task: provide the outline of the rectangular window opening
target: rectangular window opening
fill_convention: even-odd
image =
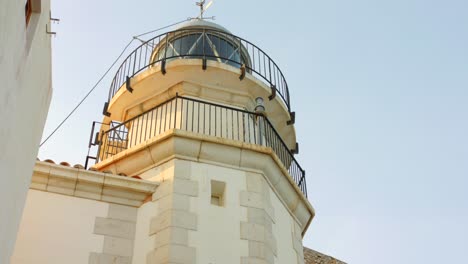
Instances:
[[[214,180],[211,180],[211,204],[214,205],[218,206],[223,207],[225,203],[225,182],[218,181]]]
[[[29,24],[32,13],[32,0],[25,0],[25,16],[26,26],[28,26],[28,24]]]

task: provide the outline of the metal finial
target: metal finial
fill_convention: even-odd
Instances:
[[[200,2],[196,2],[196,5],[200,7],[200,15],[196,18],[203,19],[204,19],[203,15],[206,10],[212,5],[213,1],[213,0],[209,2],[205,7],[205,4],[206,0],[201,0]]]

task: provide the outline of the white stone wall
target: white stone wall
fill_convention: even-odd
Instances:
[[[299,226],[290,212],[274,191],[262,173],[220,164],[174,159],[151,169],[140,175],[144,179],[161,182],[153,197],[152,202],[147,203],[138,209],[133,263],[186,263],[237,264],[260,263],[264,264],[283,263],[304,263],[294,248],[298,243],[295,228]],[[219,205],[212,203],[212,185],[214,180],[225,185]]]
[[[10,262],[13,264],[24,264],[34,263],[41,264],[80,264],[87,263],[91,252],[102,252],[104,244],[105,238],[102,233],[106,231],[102,224],[100,230],[95,234],[96,219],[106,219],[109,212],[109,204],[102,202],[74,197],[42,191],[30,190],[27,199],[20,227],[14,252]],[[1,263],[11,263],[7,261]]]
[[[190,233],[189,240],[189,244],[196,248],[196,263],[229,264],[236,264],[241,263],[241,257],[248,254],[248,243],[241,239],[241,222],[247,221],[247,210],[240,205],[239,194],[246,189],[246,175],[245,171],[219,166],[204,163],[190,162],[190,172],[192,180],[198,181],[199,191],[199,196],[191,204],[192,211],[196,212],[198,217],[198,231]],[[223,204],[219,206],[211,204],[211,179],[225,183],[224,200]]]
[[[91,199],[59,194],[51,192],[32,190],[29,191],[13,255],[10,264],[27,264],[31,263],[46,264],[60,264],[64,263],[77,264],[89,263],[94,264],[105,264],[109,263],[128,264],[132,262],[136,231],[137,207],[104,202]]]
[[[304,259],[302,251],[302,239],[301,230],[298,224],[290,215],[288,211],[284,205],[274,193],[270,188],[270,194],[273,208],[275,212],[275,219],[276,221],[273,230],[273,234],[276,239],[278,251],[276,263],[295,263],[302,264],[304,263]]]
[[[51,264],[57,263],[124,264],[136,263],[166,264],[170,263],[191,264],[201,263],[246,264],[303,263],[301,236],[301,228],[285,202],[276,192],[262,171],[203,160],[172,158],[139,175],[147,181],[82,170],[37,161],[33,178],[22,220],[14,254],[11,263],[17,264],[28,263]],[[119,198],[109,199],[82,193],[84,185],[89,190]],[[135,193],[137,187],[142,193]]]
[[[138,213],[138,208],[151,200],[151,196],[157,188],[157,183],[126,177],[92,171],[44,162],[36,162],[25,208],[19,229],[19,233],[11,263],[79,263],[102,264],[131,264],[133,255],[136,233]],[[151,217],[143,215],[141,219],[150,221]]]
[[[51,84],[51,44],[50,35],[46,35],[46,25],[49,21],[50,0],[33,0],[33,13],[28,26],[25,25],[25,12],[24,1],[12,0],[0,0],[0,118],[2,122],[0,126],[0,167],[2,171],[0,177],[0,263],[7,263],[12,253],[28,189],[31,179],[32,171],[43,129],[52,93]]]

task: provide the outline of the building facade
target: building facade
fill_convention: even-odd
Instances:
[[[0,78],[3,82],[0,86],[0,118],[2,122],[0,128],[0,263],[7,263],[13,251],[16,237],[29,186],[34,165],[52,94],[51,63],[51,39],[47,31],[50,27],[50,0],[31,0],[27,1],[9,0],[0,0]]]

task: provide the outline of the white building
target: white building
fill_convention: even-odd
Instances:
[[[48,110],[52,93],[51,74],[51,41],[46,29],[50,29],[50,0],[45,0],[0,0],[0,79],[2,83],[0,87],[0,166],[1,170],[0,177],[0,263],[7,263],[12,253],[27,193],[31,180],[31,176]]]

